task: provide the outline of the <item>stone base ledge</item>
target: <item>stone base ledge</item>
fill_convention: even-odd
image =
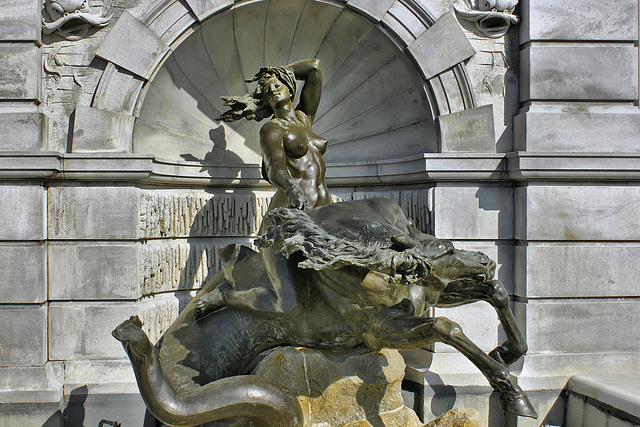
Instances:
[[[500,153],[426,153],[403,158],[365,162],[328,164],[326,180],[329,186],[378,185],[397,185],[444,181],[550,180],[591,181],[597,180],[640,181],[640,153],[552,152],[513,152],[508,154]],[[231,185],[254,188],[271,188],[261,177],[259,164],[233,165],[218,165],[204,168],[200,163],[160,159],[150,154],[110,153],[89,154],[46,152],[18,152],[6,151],[0,153],[0,179],[9,180],[22,179],[125,182],[152,185],[165,185],[199,187],[227,187]]]
[[[629,415],[628,419],[635,418],[635,422],[640,422],[640,374],[611,374],[589,375],[580,375],[572,377],[567,384],[567,389],[571,392],[587,397],[624,413]]]

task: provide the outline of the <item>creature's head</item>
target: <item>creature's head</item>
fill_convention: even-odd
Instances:
[[[147,336],[142,329],[142,323],[138,316],[131,316],[131,317],[119,325],[112,331],[112,335],[121,342],[126,352],[132,360],[142,360],[151,353],[153,347]]]
[[[453,282],[461,282],[480,283],[492,279],[495,274],[496,263],[483,253],[456,249],[450,240],[430,238],[419,240],[408,235],[400,235],[393,238],[394,244],[415,258],[424,261],[428,270],[423,284],[434,290],[442,290],[449,284]]]
[[[85,36],[91,26],[103,27],[110,22],[109,11],[107,7],[103,8],[101,13],[95,14],[90,13],[88,2],[87,0],[47,0],[45,6],[48,17],[51,22],[43,21],[43,32],[46,34],[57,32],[68,40],[77,40]]]
[[[496,11],[508,13],[513,13],[513,10],[518,2],[518,0],[479,0],[477,3],[477,9],[485,11]]]

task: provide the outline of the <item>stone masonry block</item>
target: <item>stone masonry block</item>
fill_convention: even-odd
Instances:
[[[47,349],[46,345],[47,329],[47,308],[43,305],[13,305],[0,304],[0,342],[0,366],[42,366],[47,360]]]
[[[96,56],[113,63],[146,79],[150,77],[155,65],[169,50],[165,43],[161,40],[142,22],[125,10],[119,18],[114,27],[96,52]]]
[[[493,105],[487,105],[450,114],[439,116],[438,121],[440,131],[442,147],[442,152],[496,152],[496,146],[493,113]]]
[[[0,136],[0,151],[4,150],[13,151],[32,151],[41,150],[45,147],[46,135],[47,118],[44,114],[37,112],[8,112],[6,113],[0,113],[0,128],[3,132]]]
[[[512,217],[513,207],[513,192],[512,188],[492,187],[461,187],[453,186],[449,187],[439,186],[435,188],[434,203],[434,215],[435,235],[440,238],[455,239],[509,239],[513,237]]]
[[[40,90],[42,61],[39,49],[34,43],[2,43],[0,46],[0,100],[40,100]]]
[[[137,237],[139,226],[139,193],[137,189],[130,187],[50,187],[49,192],[49,205],[50,221],[48,225],[49,229],[49,238],[54,239],[133,239]]]
[[[73,133],[72,152],[76,153],[113,152],[126,153],[131,151],[133,128],[135,118],[132,116],[89,107],[80,106],[75,109],[75,116]]]
[[[515,219],[517,239],[570,241],[577,240],[616,240],[627,241],[640,240],[640,217],[637,212],[640,201],[640,186],[585,186],[533,186],[517,188],[515,205],[517,209]]]
[[[98,299],[108,300],[113,299],[136,299],[141,297],[138,268],[138,246],[134,244],[124,245],[62,244],[50,244],[49,249],[49,299],[54,300],[64,300],[77,299],[81,300]]]
[[[579,2],[550,0],[521,0],[519,4],[522,18],[520,26],[520,43],[541,40],[566,40],[633,41],[638,39],[638,2],[634,0],[617,0],[614,7],[607,7],[599,0],[583,0]]]
[[[138,313],[135,303],[131,302],[51,302],[49,308],[49,360],[123,359],[127,357],[120,343],[112,337],[111,331],[123,321]]]
[[[63,396],[63,378],[64,368],[61,363],[49,362],[41,366],[32,366],[26,367],[22,366],[0,367],[0,408],[5,404],[10,403],[60,402]],[[6,420],[4,411],[0,409],[0,426],[8,425],[1,422]],[[10,425],[34,425],[32,424],[7,424]]]
[[[382,20],[383,17],[395,1],[396,0],[349,0],[347,4],[363,11],[378,21]]]
[[[7,41],[35,41],[39,42],[41,38],[41,31],[42,19],[41,15],[42,3],[38,0],[4,0],[2,4],[2,26],[0,26],[0,40]]]
[[[526,304],[515,302],[516,306],[526,305],[526,335],[530,353],[569,353],[573,354],[592,353],[622,353],[631,352],[636,353],[640,351],[640,329],[630,326],[640,324],[640,307],[634,299],[570,299],[564,298],[559,300],[529,300]]]
[[[0,278],[0,300],[4,303],[42,303],[47,299],[46,252],[44,246],[26,245],[17,246],[12,245],[8,246],[2,245],[0,249]]]
[[[185,0],[191,9],[195,14],[199,20],[203,20],[215,11],[232,5],[235,2],[232,0]]]
[[[640,297],[640,291],[634,282],[628,279],[636,276],[640,268],[640,244],[592,244],[586,243],[559,245],[529,242],[528,246],[516,246],[516,295],[527,298],[580,297]]]
[[[593,45],[571,44],[533,44],[520,52],[521,75],[520,84],[520,101],[537,100],[573,100],[596,101],[618,101],[638,99],[638,48],[630,44],[603,44]]]
[[[46,219],[46,192],[41,186],[12,186],[0,185],[0,225],[0,240],[44,240],[46,237],[45,225]]]
[[[474,55],[475,51],[453,15],[449,12],[441,17],[426,31],[417,38],[408,48],[415,58],[427,79],[437,75]]]
[[[640,111],[635,107],[618,106],[612,107],[604,107],[574,106],[566,103],[566,105],[549,107],[531,106],[528,112],[518,115],[514,119],[515,148],[519,151],[549,151],[572,152],[580,151],[601,152],[640,152]]]
[[[491,351],[499,344],[498,339],[498,335],[499,321],[495,310],[492,306],[485,302],[480,302],[458,307],[448,308],[435,308],[435,316],[439,318],[443,316],[459,324],[465,335],[469,337],[475,344],[487,352]],[[439,353],[449,353],[458,351],[452,347],[442,343],[435,343],[435,351]]]

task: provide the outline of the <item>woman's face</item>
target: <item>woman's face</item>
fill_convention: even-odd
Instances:
[[[264,101],[268,103],[272,108],[276,108],[280,103],[290,100],[291,95],[289,90],[287,86],[283,83],[275,76],[268,76],[262,83],[262,89],[263,97]]]

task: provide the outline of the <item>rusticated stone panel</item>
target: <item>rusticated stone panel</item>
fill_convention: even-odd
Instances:
[[[140,202],[140,238],[204,237],[209,236],[246,236],[255,235],[259,228],[263,217],[267,210],[271,197],[271,192],[264,193],[224,194],[219,195],[178,193],[142,192]]]
[[[193,244],[172,242],[167,244],[155,245],[141,245],[140,266],[141,275],[140,282],[142,295],[150,295],[162,292],[184,289],[200,289],[205,281],[218,271],[222,264],[217,252],[218,248],[226,246],[209,242]]]

